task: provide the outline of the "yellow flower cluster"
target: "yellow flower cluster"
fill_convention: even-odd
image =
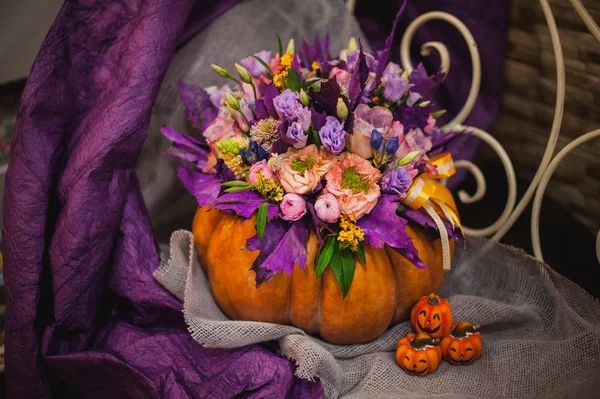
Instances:
[[[320,68],[320,66],[318,62],[317,61],[313,61],[311,65],[312,71],[314,73],[316,73]]]
[[[267,178],[263,177],[262,173],[258,173],[257,176],[258,181],[255,184],[257,191],[267,199],[273,201],[280,202],[285,194],[283,187],[277,182],[271,178]]]
[[[240,148],[248,149],[249,139],[245,137],[234,137],[234,138],[217,142],[216,145],[221,157],[227,166],[234,174],[236,178],[241,179],[249,169],[249,166],[244,163],[240,154]]]
[[[243,178],[248,170],[249,170],[249,166],[244,163],[242,159],[241,155],[235,155],[227,153],[228,154],[222,154],[222,158],[227,166],[234,174],[237,179]]]
[[[342,248],[349,248],[355,252],[358,250],[358,244],[364,240],[364,232],[361,228],[356,225],[356,219],[352,216],[342,215],[340,222],[340,226],[341,230],[338,234],[338,241],[342,243]]]
[[[273,77],[273,81],[277,88],[282,92],[287,87],[288,71],[292,64],[293,59],[294,55],[293,53],[287,53],[280,57],[280,64],[282,71],[278,74]]]

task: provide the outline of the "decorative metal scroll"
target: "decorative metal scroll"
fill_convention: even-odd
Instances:
[[[508,155],[500,143],[488,133],[478,128],[462,125],[473,109],[480,89],[481,75],[481,62],[476,42],[467,27],[457,18],[445,12],[429,12],[418,17],[409,25],[403,37],[400,48],[401,61],[403,68],[410,71],[413,67],[410,57],[410,46],[416,31],[425,23],[434,20],[442,20],[452,25],[461,33],[467,44],[470,51],[473,73],[470,91],[462,110],[441,130],[447,131],[462,132],[469,131],[492,147],[499,157],[505,169],[508,185],[508,196],[505,208],[500,217],[491,225],[481,229],[464,228],[465,232],[470,235],[490,237],[495,240],[500,240],[512,227],[533,198],[533,207],[531,223],[531,232],[534,256],[543,262],[539,233],[539,218],[542,200],[549,181],[558,165],[572,150],[580,145],[600,136],[600,129],[584,134],[563,148],[557,155],[553,157],[563,118],[565,98],[565,64],[557,25],[548,0],[538,0],[548,26],[556,62],[556,102],[553,122],[548,142],[540,164],[527,190],[518,203],[516,203],[516,179],[513,165]],[[476,194],[470,195],[462,190],[458,194],[459,201],[467,204],[479,201],[484,197],[486,189],[485,177],[479,168],[470,161],[456,161],[456,166],[466,169],[474,175],[477,185]],[[421,55],[426,56],[430,55],[432,50],[438,51],[441,61],[441,69],[448,75],[450,68],[450,56],[447,48],[443,43],[435,41],[422,44]],[[592,35],[600,43],[600,28],[579,0],[568,0]],[[596,255],[600,263],[600,231],[596,241]],[[349,10],[354,10],[355,1],[348,1]]]

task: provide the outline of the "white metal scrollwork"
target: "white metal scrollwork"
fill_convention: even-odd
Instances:
[[[445,12],[429,12],[418,17],[409,25],[403,37],[400,49],[401,61],[403,68],[410,71],[413,67],[410,57],[410,45],[418,28],[427,22],[434,20],[442,20],[454,26],[461,33],[467,44],[471,55],[473,70],[472,82],[468,97],[463,107],[453,120],[443,127],[442,130],[460,132],[469,131],[492,147],[499,157],[505,169],[508,183],[508,196],[505,208],[498,220],[491,225],[482,229],[464,229],[467,234],[490,237],[499,241],[517,220],[535,195],[531,225],[532,242],[535,256],[539,259],[543,260],[539,239],[539,215],[543,196],[553,172],[564,157],[579,145],[600,136],[600,130],[587,133],[569,144],[553,158],[563,118],[565,97],[565,64],[557,25],[548,0],[539,0],[549,30],[556,62],[557,86],[555,111],[549,139],[540,164],[527,190],[516,206],[516,179],[512,162],[501,144],[488,133],[480,129],[461,125],[472,111],[479,92],[481,79],[481,69],[479,53],[474,39],[468,29],[459,19]],[[469,170],[475,177],[477,184],[477,192],[472,196],[464,192],[459,192],[458,197],[464,203],[472,203],[482,199],[486,188],[485,179],[480,169],[469,161],[457,161],[455,166]],[[579,0],[568,0],[593,36],[600,44],[600,29],[591,16]],[[448,74],[450,67],[450,56],[447,48],[442,42],[428,42],[421,47],[422,56],[428,56],[433,48],[439,53],[441,60],[441,70]],[[600,263],[600,231],[596,243],[596,254]]]

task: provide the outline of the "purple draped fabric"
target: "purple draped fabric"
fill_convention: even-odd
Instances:
[[[296,379],[292,362],[279,356],[275,345],[259,345],[227,350],[206,349],[191,339],[184,324],[180,303],[153,280],[152,273],[158,266],[159,256],[134,170],[149,124],[152,105],[172,54],[181,45],[237,1],[183,0],[115,1],[67,0],[48,34],[33,67],[22,100],[12,146],[4,203],[3,250],[7,309],[6,382],[8,398],[80,397],[175,398],[200,397],[320,397],[324,393],[320,384]],[[499,76],[499,69],[489,68],[488,60],[497,60],[507,17],[494,3],[485,2],[485,8],[476,9],[469,0],[437,2],[431,0],[410,3],[402,24],[427,8],[457,7],[457,13],[469,26],[476,22],[488,45],[483,47],[484,75]],[[471,123],[485,128],[496,109],[498,91],[485,92]],[[453,105],[462,101],[464,79],[442,96],[442,103],[452,111]],[[365,29],[377,48],[377,29]],[[496,25],[486,25],[491,9],[498,19]],[[499,79],[484,80],[484,88],[496,85]],[[453,60],[454,72],[462,65]],[[387,25],[376,26],[386,33]]]

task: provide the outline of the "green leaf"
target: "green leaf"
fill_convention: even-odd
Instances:
[[[342,291],[343,298],[345,298],[350,288],[353,278],[355,270],[355,258],[352,252],[347,249],[341,250],[338,242],[337,240],[331,260],[330,265],[335,277],[339,284]]]
[[[313,142],[316,146],[318,151],[320,151],[321,143],[320,137],[317,131],[311,126],[309,132],[312,138]]]
[[[228,181],[221,183],[221,186],[226,187],[244,187],[252,185],[252,184],[243,181],[235,180],[230,180],[232,181]]]
[[[268,203],[264,203],[259,207],[258,211],[256,224],[256,228],[259,238],[262,239],[264,234],[264,232],[267,222],[267,217]]]
[[[282,42],[280,37],[276,32],[276,35],[278,43],[278,51],[280,56],[284,55],[283,54],[283,51]]]
[[[405,208],[403,204],[401,202],[400,204],[399,202],[398,207],[396,211],[396,213],[398,213],[402,212]]]
[[[292,91],[299,92],[302,86],[302,82],[300,76],[296,70],[292,68],[291,67],[288,71],[288,88],[292,90]]]
[[[364,243],[360,242],[358,244],[357,256],[359,260],[364,264],[362,265],[366,265],[366,257],[364,249],[363,244]]]
[[[308,80],[306,81],[302,84],[302,88],[304,88],[308,87],[317,82],[321,81],[321,79],[311,79],[313,80]]]
[[[311,91],[316,92],[320,92],[321,90],[321,88],[315,84],[311,84],[310,87]]]
[[[317,262],[316,269],[316,277],[319,278],[326,268],[330,263],[334,250],[337,240],[338,239],[334,236],[327,238],[325,245],[322,250]]]
[[[256,55],[252,55],[252,57],[256,59],[261,65],[265,67],[271,76],[274,76],[274,74],[272,70],[268,64]]]

